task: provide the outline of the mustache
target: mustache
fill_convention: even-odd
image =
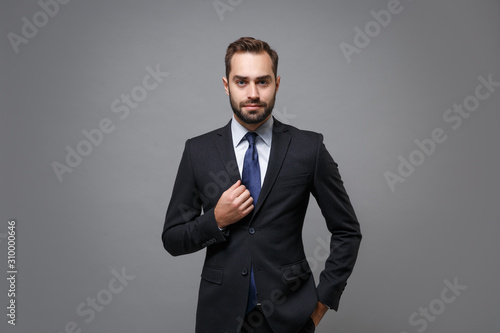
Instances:
[[[248,101],[240,102],[240,107],[243,107],[250,104],[252,105],[256,105],[262,107],[267,107],[267,103],[261,101],[257,101],[247,100]]]

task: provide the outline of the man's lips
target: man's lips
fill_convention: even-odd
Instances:
[[[246,108],[250,110],[254,110],[258,109],[262,107],[262,105],[258,104],[248,104],[244,106]]]

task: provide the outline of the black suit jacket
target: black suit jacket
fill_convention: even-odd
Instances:
[[[337,311],[340,297],[355,263],[361,238],[360,227],[338,172],[337,165],[325,148],[322,135],[283,124],[274,119],[273,136],[268,167],[258,201],[253,211],[240,221],[220,231],[214,217],[214,208],[222,193],[240,178],[233,148],[230,123],[219,129],[187,141],[180,165],[167,212],[162,237],[165,249],[174,256],[191,253],[206,248],[206,256],[201,275],[196,325],[196,333],[237,332],[244,318],[248,294],[251,264],[253,266],[259,301],[262,305],[268,322],[276,333],[295,332],[304,325],[312,313],[318,300]],[[320,282],[316,286],[303,249],[302,229],[310,194],[315,197],[332,235],[330,248],[331,252],[320,275]]]

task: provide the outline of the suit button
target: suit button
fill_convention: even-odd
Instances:
[[[247,269],[245,268],[244,267],[241,273],[243,276],[246,276],[248,273]]]
[[[251,227],[250,229],[249,227],[249,232],[251,235],[255,234],[255,229]]]

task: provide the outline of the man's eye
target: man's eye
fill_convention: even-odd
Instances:
[[[268,81],[262,80],[264,81],[259,81],[259,84],[262,85],[267,85],[268,83]]]
[[[237,83],[236,84],[241,86],[242,85],[246,84],[245,83],[245,81],[239,80],[235,82]]]

